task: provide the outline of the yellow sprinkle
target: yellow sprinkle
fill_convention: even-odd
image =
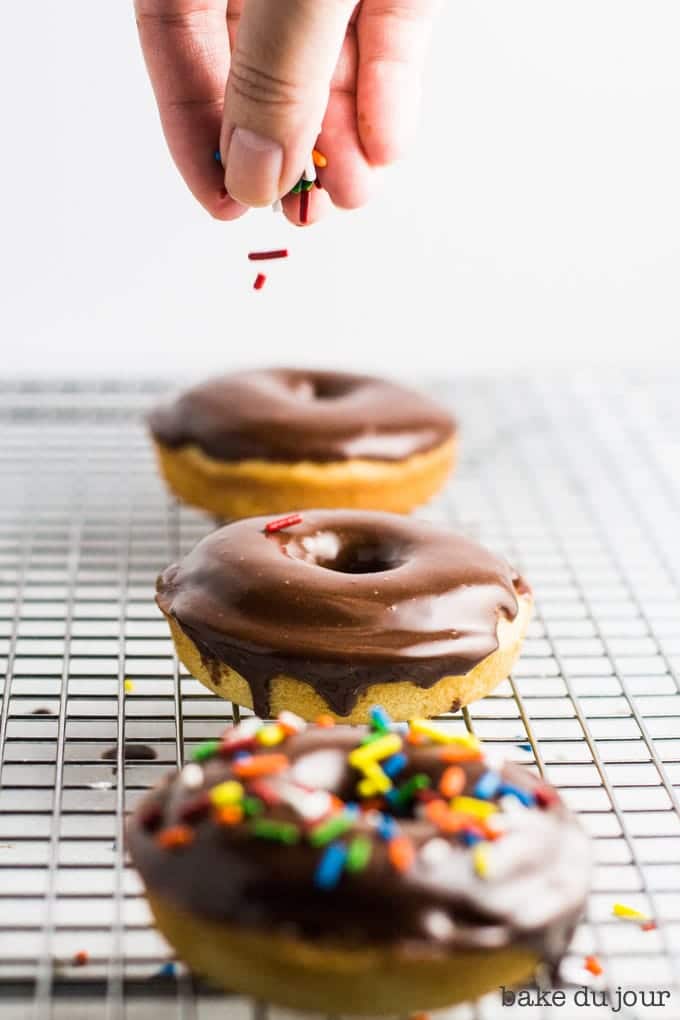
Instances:
[[[133,682],[129,679],[124,679],[124,689],[125,693],[132,693],[134,690],[134,686]]]
[[[275,723],[274,724],[263,726],[256,734],[256,741],[261,744],[268,747],[274,746],[282,742],[285,736],[285,732],[282,727]]]
[[[478,876],[485,879],[489,876],[490,868],[489,853],[487,844],[483,843],[479,843],[474,846],[472,857],[474,869]]]
[[[642,921],[648,920],[648,916],[636,909],[620,903],[614,903],[612,910],[613,915],[621,918]]]
[[[397,733],[387,734],[379,739],[355,749],[348,756],[348,762],[354,767],[364,770],[364,767],[390,756],[400,751],[402,747],[402,739]]]
[[[221,783],[215,786],[210,790],[209,795],[212,802],[215,806],[219,808],[237,804],[243,799],[244,791],[242,784],[234,780],[230,780]]]
[[[453,811],[458,812],[480,818],[485,818],[497,811],[497,807],[494,803],[475,798],[464,796],[457,796],[450,802],[450,806]]]
[[[410,722],[410,726],[413,731],[427,737],[433,742],[441,744],[461,744],[476,750],[480,748],[480,743],[477,737],[470,733],[460,734],[452,734],[445,731],[432,724],[429,720],[423,719],[415,719]]]
[[[365,778],[360,781],[357,787],[359,795],[363,797],[369,797],[388,792],[392,787],[392,783],[390,779],[378,764],[374,763],[368,763],[362,767]]]

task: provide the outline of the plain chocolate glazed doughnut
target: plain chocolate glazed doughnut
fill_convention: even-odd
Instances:
[[[289,505],[357,506],[404,511],[425,501],[441,486],[452,466],[456,425],[450,413],[420,393],[386,380],[356,374],[282,368],[236,373],[207,381],[156,407],[148,418],[163,475],[180,498],[228,518],[262,512],[275,512]]]
[[[170,623],[180,656],[193,674],[217,693],[254,709],[262,718],[286,706],[311,719],[325,709],[348,721],[366,721],[369,706],[379,699],[397,718],[440,713],[481,695],[505,677],[518,651],[531,607],[530,589],[502,559],[467,538],[415,519],[367,511],[321,510],[298,515],[288,527],[269,533],[271,518],[249,518],[226,526],[205,537],[182,562],[169,567],[157,581],[157,602]],[[317,698],[304,705],[311,689]]]
[[[567,948],[584,903],[591,869],[587,838],[551,788],[520,766],[490,761],[474,736],[418,721],[405,728],[393,725],[382,709],[373,709],[373,729],[307,725],[288,712],[272,725],[250,720],[197,750],[195,763],[145,797],[128,826],[128,844],[162,931],[194,968],[238,989],[288,1005],[378,1012],[442,1006],[529,976],[539,960],[555,967]]]

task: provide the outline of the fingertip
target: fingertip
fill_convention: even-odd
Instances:
[[[221,187],[211,194],[206,196],[198,197],[200,202],[212,218],[219,221],[230,221],[239,218],[247,211],[247,207],[241,204],[231,197],[225,188]]]
[[[328,194],[325,190],[314,187],[309,193],[309,201],[306,222],[302,222],[301,215],[301,204],[300,195],[288,194],[282,201],[284,215],[293,225],[303,227],[313,225],[323,218],[330,210],[332,203]]]

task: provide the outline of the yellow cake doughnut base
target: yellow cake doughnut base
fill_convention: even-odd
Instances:
[[[275,716],[285,709],[295,712],[306,720],[313,720],[323,713],[331,714],[337,721],[354,724],[370,722],[370,707],[379,703],[395,721],[424,717],[430,717],[451,711],[454,705],[462,706],[484,697],[509,675],[519,655],[531,614],[533,602],[531,594],[518,595],[518,612],[514,620],[499,618],[497,631],[499,647],[464,676],[445,676],[428,689],[416,685],[407,679],[399,682],[374,684],[362,693],[349,716],[337,716],[311,685],[303,680],[284,675],[275,676],[271,685],[271,715]],[[196,645],[174,618],[167,616],[178,656],[191,674],[217,695],[249,708],[253,708],[250,686],[242,676],[226,664],[215,662],[205,663]]]
[[[158,928],[191,970],[222,988],[293,1009],[320,1010],[326,1013],[405,1014],[418,1010],[435,1009],[474,999],[500,985],[511,986],[530,979],[539,958],[526,947],[454,951],[444,956],[369,945],[358,948],[330,946],[277,934],[257,932],[193,915],[147,889],[147,897]]]
[[[171,490],[181,501],[200,508],[225,519],[314,508],[372,509],[405,513],[427,502],[444,484],[455,462],[455,437],[424,453],[415,455],[400,461],[381,461],[361,459],[323,463],[310,462],[286,463],[252,459],[231,463],[213,459],[194,444],[172,449],[154,441],[160,470]]]

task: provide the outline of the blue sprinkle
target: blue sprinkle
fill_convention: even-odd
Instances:
[[[344,814],[349,817],[353,819],[357,818],[360,813],[360,807],[358,803],[352,802],[347,802],[344,807]]]
[[[334,842],[327,846],[318,864],[314,878],[314,884],[319,888],[328,890],[334,888],[339,882],[343,872],[347,853],[346,847],[341,842]]]
[[[389,732],[392,722],[390,716],[382,706],[376,705],[370,709],[370,717],[373,728],[381,732]]]
[[[502,780],[498,773],[491,771],[486,771],[479,779],[474,788],[473,796],[480,799],[489,800],[497,795],[502,786]]]
[[[535,805],[535,799],[533,795],[518,788],[512,785],[504,784],[500,787],[500,795],[513,796],[525,806],[528,807]]]
[[[527,742],[528,743],[520,743],[516,745],[521,749],[530,753],[532,753],[533,750],[531,744]]]
[[[395,820],[390,816],[385,814],[381,814],[381,818],[378,827],[378,835],[384,840],[388,842],[396,836],[397,828]]]
[[[476,833],[470,830],[464,830],[461,834],[464,845],[469,847],[473,846],[482,841],[482,837]]]
[[[214,158],[216,162],[221,164],[222,163],[222,159],[221,154],[219,150],[215,150],[214,154]]]
[[[169,961],[162,965],[160,969],[157,973],[157,976],[163,978],[171,978],[175,977],[176,971],[176,966],[174,962]]]
[[[392,789],[385,794],[385,799],[393,812],[398,813],[403,808],[401,794],[398,789]]]
[[[252,757],[251,753],[245,750],[241,750],[236,752],[232,756],[232,761],[244,760]]]
[[[381,764],[383,770],[388,777],[393,778],[397,776],[407,765],[407,757],[402,753],[397,753],[384,760]]]

